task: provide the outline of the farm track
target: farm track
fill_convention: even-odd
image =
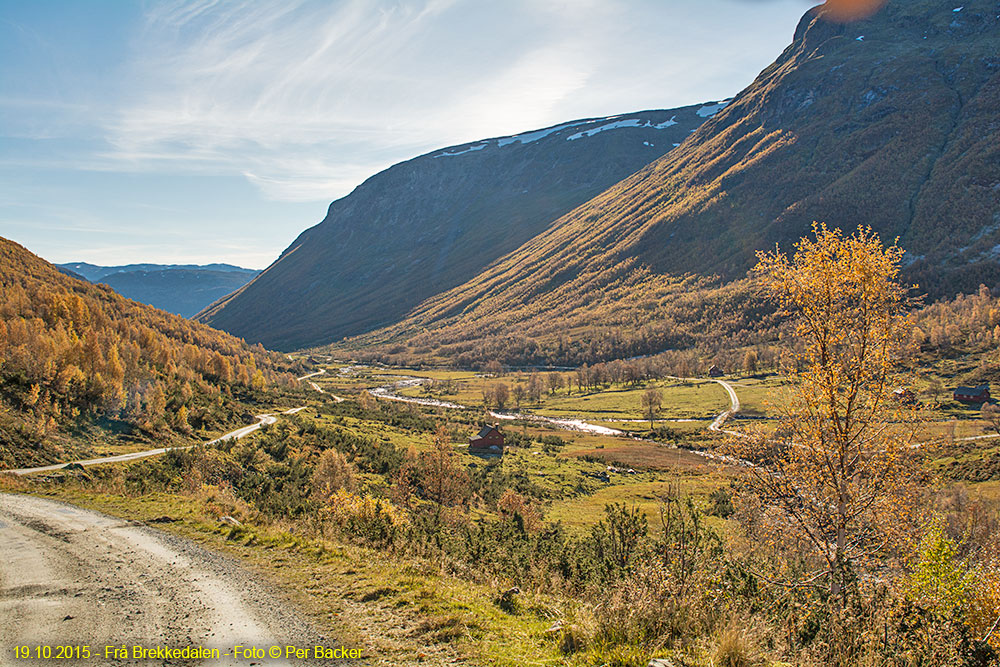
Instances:
[[[198,445],[189,445],[180,447],[166,448],[158,448],[125,454],[81,460],[77,460],[37,467],[0,470],[0,473],[11,473],[17,475],[24,475],[58,470],[74,464],[85,467],[95,465],[130,461],[162,454],[172,450],[188,450]],[[201,444],[210,445],[232,439],[240,439],[256,431],[265,425],[277,423],[277,416],[273,413],[266,413],[256,416],[257,423],[239,428]],[[343,398],[327,393],[314,382],[308,381],[313,389],[332,398],[336,402],[343,402]],[[301,406],[283,411],[280,415],[291,415],[304,410],[306,406]],[[325,369],[299,378],[298,381],[306,381],[310,378],[327,373]]]

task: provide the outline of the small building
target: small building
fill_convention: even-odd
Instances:
[[[487,425],[482,428],[478,435],[470,439],[469,444],[469,453],[482,456],[502,456],[504,447],[504,436],[499,429],[498,425]]]
[[[989,384],[983,384],[976,387],[958,387],[954,390],[953,395],[954,400],[965,403],[981,404],[990,400]]]
[[[905,405],[910,405],[916,403],[916,397],[914,392],[910,388],[899,387],[892,392],[892,397],[898,402]]]
[[[708,373],[710,377],[722,377],[724,374],[723,370],[716,365],[712,365],[709,370]]]

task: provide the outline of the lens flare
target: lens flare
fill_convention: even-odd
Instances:
[[[827,0],[823,6],[824,18],[845,23],[864,19],[874,14],[886,4],[887,0]]]

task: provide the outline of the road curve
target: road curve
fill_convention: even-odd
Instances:
[[[328,393],[315,382],[308,379],[310,378],[324,374],[327,372],[325,368],[320,370],[297,378],[298,381],[307,381],[311,388],[320,393],[329,396],[337,403],[344,402],[344,398]]]
[[[265,646],[292,644],[300,646],[331,645],[260,583],[259,578],[226,557],[206,551],[191,542],[138,524],[52,500],[0,493],[0,639],[0,667],[53,662],[14,659],[14,646],[90,645],[91,659],[61,662],[92,665],[169,664],[248,665],[252,662],[232,656],[235,645]],[[124,646],[219,648],[218,660],[117,660],[105,657],[105,646]],[[269,665],[299,664],[284,658],[256,662]]]
[[[72,464],[77,464],[85,467],[93,465],[129,461],[162,454],[172,449],[184,450],[193,448],[195,445],[170,448],[159,448],[112,456],[66,462],[38,467],[3,470],[0,473],[11,473],[17,475],[23,475],[57,470]],[[257,415],[258,422],[232,431],[203,444],[208,445],[231,439],[240,439],[258,430],[261,426],[276,423],[276,417],[271,414]],[[286,410],[280,414],[292,415],[306,408],[305,406]]]
[[[715,378],[697,378],[689,377],[667,376],[670,379],[685,381],[695,381],[693,382],[706,381],[715,382],[724,388],[730,399],[730,407],[717,415],[708,428],[709,431],[724,433],[737,436],[742,435],[734,431],[723,430],[722,425],[732,416],[738,413],[741,409],[741,405],[738,397],[732,385],[723,380]]]
[[[710,380],[718,384],[724,388],[730,397],[730,408],[724,411],[718,415],[709,427],[709,431],[722,432],[732,435],[740,435],[736,432],[730,431],[723,431],[722,426],[730,417],[738,413],[741,409],[741,405],[738,397],[733,387],[726,381],[719,379],[711,378]]]

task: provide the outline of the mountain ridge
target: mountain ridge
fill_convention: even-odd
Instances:
[[[829,21],[823,6],[808,11],[799,23],[792,43],[758,78],[679,147],[569,213],[472,280],[424,301],[400,323],[345,343],[344,349],[356,350],[367,345],[400,345],[454,358],[480,345],[477,362],[490,354],[528,364],[556,353],[559,334],[549,323],[591,328],[590,335],[600,340],[615,338],[599,327],[651,326],[679,296],[675,286],[689,274],[739,280],[753,263],[755,251],[797,241],[816,219],[849,229],[868,223],[888,241],[897,236],[910,251],[906,276],[920,281],[932,296],[974,291],[980,282],[1000,287],[1000,268],[994,258],[1000,243],[1000,132],[994,111],[1000,107],[1000,63],[992,48],[1000,34],[1000,23],[988,0],[974,0],[957,12],[933,2],[889,2],[877,15],[851,24]],[[629,340],[608,349],[607,355],[652,352],[658,342],[624,334]],[[617,293],[616,313],[609,313],[603,293]]]
[[[226,272],[249,273],[260,273],[255,269],[250,269],[226,263],[214,263],[201,265],[197,264],[167,264],[145,263],[111,266],[97,265],[86,262],[70,262],[66,263],[55,264],[56,267],[67,269],[81,276],[91,282],[99,282],[101,278],[117,273],[121,273],[137,271],[200,270]]]
[[[156,307],[171,313],[190,318],[219,299],[237,290],[258,275],[259,271],[222,263],[203,265],[186,265],[136,264],[117,266],[103,266],[80,262],[54,265],[65,274],[94,283],[105,284],[124,296],[139,302]]]
[[[395,322],[422,300],[473,277],[492,262],[534,236],[562,214],[682,143],[695,128],[725,105],[724,101],[572,121],[504,137],[479,140],[435,150],[398,164],[366,180],[350,194],[332,203],[324,221],[304,231],[262,274],[234,294],[219,301],[198,315],[198,319],[251,340],[286,349],[321,343]]]

